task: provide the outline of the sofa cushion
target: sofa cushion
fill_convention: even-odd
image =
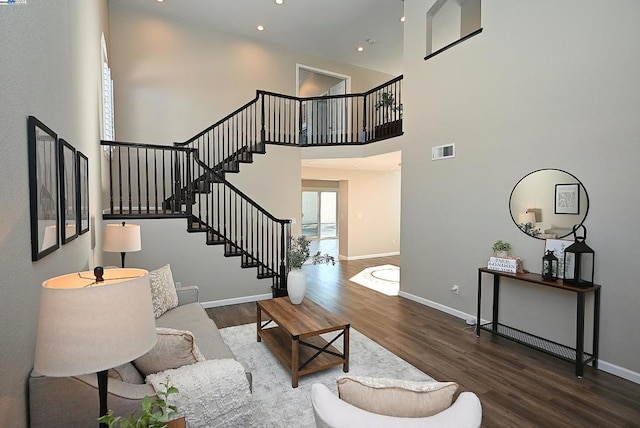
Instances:
[[[216,325],[208,316],[205,311],[199,303],[193,303],[179,306],[167,312],[155,321],[158,327],[167,327],[190,331],[193,335],[198,346],[204,357],[208,360],[222,358],[236,358],[228,346],[223,340],[221,335]]]
[[[169,264],[168,264],[160,268],[149,272],[150,284],[155,318],[157,318],[167,311],[178,306],[178,298]]]
[[[145,376],[166,370],[175,368],[205,360],[196,343],[193,334],[189,331],[179,330],[167,328],[157,328],[157,344],[147,353],[133,361],[136,368]]]
[[[450,407],[458,385],[454,382],[417,382],[380,378],[344,376],[337,380],[339,396],[342,400],[361,409],[378,414],[399,417],[424,417],[436,414]]]
[[[127,363],[108,370],[108,374],[109,378],[116,379],[126,383],[137,384],[143,384],[144,380],[139,371],[134,367],[132,363]]]

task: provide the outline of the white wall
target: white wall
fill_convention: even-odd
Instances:
[[[26,4],[6,5],[0,7],[0,27],[3,35],[0,44],[0,89],[2,107],[0,111],[0,138],[2,142],[2,155],[0,159],[0,193],[4,202],[0,207],[0,288],[3,294],[0,303],[0,405],[0,426],[27,427],[27,380],[32,368],[38,317],[40,285],[48,278],[93,267],[94,261],[91,244],[93,232],[101,236],[101,225],[98,220],[96,228],[65,245],[53,253],[36,262],[31,262],[29,190],[27,151],[27,116],[32,114],[89,157],[90,193],[94,194],[99,187],[98,140],[98,104],[100,68],[100,40],[101,28],[107,20],[106,1],[69,0],[55,1],[29,0]],[[101,209],[99,196],[90,200],[91,215],[97,216]]]
[[[110,57],[115,87],[116,132],[118,140],[163,144],[186,140],[254,98],[258,89],[292,95],[296,94],[296,63],[352,77],[352,92],[363,92],[389,80],[394,76],[271,46],[256,41],[169,19],[111,2],[110,7],[111,53]]]
[[[309,179],[344,181],[348,183],[347,207],[341,194],[340,218],[341,222],[340,239],[346,238],[348,244],[345,253],[341,242],[340,255],[349,259],[376,255],[398,253],[400,249],[400,214],[401,176],[399,171],[390,172],[302,167],[302,179]],[[342,221],[348,222],[345,230]]]
[[[635,267],[640,240],[635,215],[640,209],[637,187],[640,175],[635,160],[640,153],[637,142],[640,131],[639,115],[640,35],[640,3],[630,0],[612,2],[543,0],[536,2],[490,1],[482,2],[482,34],[424,62],[425,14],[434,1],[406,0],[404,84],[405,120],[402,178],[402,291],[465,312],[474,312],[477,268],[486,264],[494,240],[501,239],[512,242],[514,254],[525,259],[525,268],[538,273],[545,242],[525,236],[511,221],[508,208],[509,194],[518,180],[529,172],[545,167],[564,169],[580,178],[590,196],[590,209],[585,224],[589,231],[587,242],[596,252],[596,282],[602,284],[600,355],[606,369],[640,380],[640,343],[637,339],[640,293]],[[575,329],[575,296],[527,285],[517,284],[501,288],[501,316],[503,321],[572,346]],[[456,159],[434,162],[430,161],[431,146],[456,143]],[[460,297],[452,294],[449,289],[453,283],[460,285]],[[483,310],[489,315],[488,298]]]

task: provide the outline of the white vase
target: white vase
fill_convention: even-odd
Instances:
[[[292,269],[287,276],[287,285],[288,295],[290,300],[292,304],[298,304],[302,303],[306,290],[306,273],[301,269]]]
[[[497,251],[496,256],[500,258],[507,258],[508,256],[508,252],[506,251]]]

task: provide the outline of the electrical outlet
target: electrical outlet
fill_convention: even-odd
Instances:
[[[453,285],[451,288],[452,293],[457,294],[459,294],[459,286],[457,285]]]
[[[175,287],[177,288],[181,288],[182,284],[181,286],[181,282],[175,282]]]

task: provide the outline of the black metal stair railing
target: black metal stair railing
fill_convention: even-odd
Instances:
[[[148,218],[187,217],[191,215],[191,205],[188,199],[190,194],[186,190],[193,181],[192,169],[193,160],[197,155],[197,150],[190,148],[179,148],[168,146],[106,141],[100,141],[108,163],[109,177],[108,182],[109,196],[108,203],[109,209],[103,213],[103,218]]]
[[[285,295],[287,267],[286,255],[291,234],[290,220],[278,219],[229,182],[221,175],[196,158],[195,170],[200,170],[198,176],[204,178],[198,183],[204,183],[193,189],[192,196],[193,208],[189,232],[206,232],[207,245],[224,245],[225,256],[230,257],[236,256],[241,257],[241,267],[246,268],[257,268],[259,278],[273,278],[273,296]]]
[[[238,172],[240,163],[252,162],[253,153],[265,154],[266,144],[301,146],[342,145],[360,145],[402,135],[402,75],[364,93],[302,98],[258,90],[255,98],[227,116],[184,142],[173,143],[177,147],[187,147],[197,149],[202,162],[218,173]]]
[[[290,220],[282,220],[275,217],[199,159],[197,149],[189,148],[118,142],[102,141],[101,144],[109,162],[109,210],[102,214],[104,219],[139,218],[187,218],[189,232],[205,232],[207,245],[223,245],[225,257],[241,256],[241,267],[246,268],[257,268],[257,278],[271,278],[274,296],[286,295],[286,253],[291,235]]]
[[[164,146],[103,141],[102,145],[109,162],[109,209],[102,218],[152,218],[181,217],[188,218],[188,231],[207,233],[207,244],[224,246],[226,256],[240,256],[242,267],[257,267],[259,278],[273,278],[273,296],[286,294],[287,251],[291,234],[290,221],[276,218],[225,179],[225,173],[239,172],[240,164],[252,162],[254,154],[265,154],[267,144],[288,145],[302,147],[328,145],[360,145],[402,135],[402,75],[364,93],[306,98],[288,96],[259,90],[254,99],[185,142]]]

